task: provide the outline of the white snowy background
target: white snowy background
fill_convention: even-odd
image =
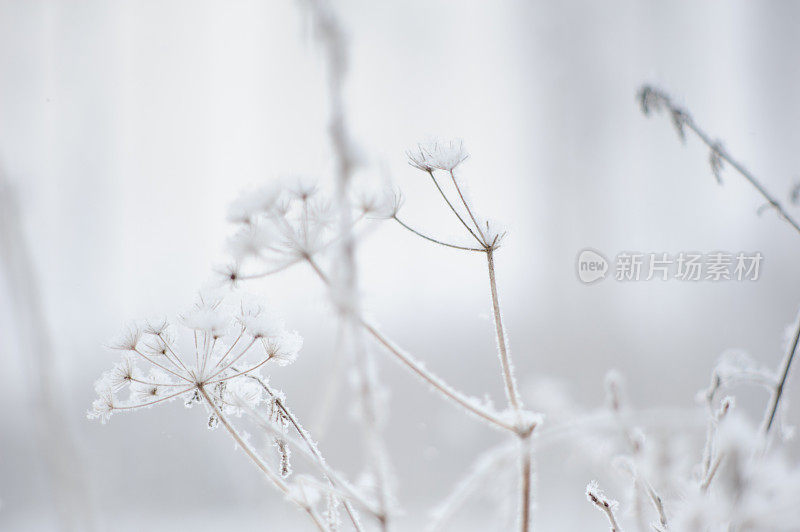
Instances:
[[[707,154],[693,138],[682,147],[666,118],[643,118],[634,97],[641,82],[656,82],[670,92],[782,199],[800,175],[800,4],[779,2],[647,1],[455,1],[354,2],[339,2],[354,53],[347,91],[349,118],[375,180],[389,176],[406,194],[405,219],[440,236],[459,232],[427,181],[405,163],[404,150],[429,137],[462,137],[472,155],[462,170],[481,213],[507,223],[511,233],[497,257],[499,286],[517,371],[527,393],[533,394],[542,378],[558,379],[574,401],[588,409],[602,407],[604,371],[615,367],[628,377],[630,399],[640,407],[695,408],[694,398],[723,349],[739,346],[772,368],[783,355],[784,331],[800,305],[800,238],[771,212],[755,215],[761,201],[751,188],[729,172],[720,188],[708,170]],[[129,319],[181,311],[223,257],[226,206],[244,186],[289,174],[330,175],[323,63],[297,1],[1,1],[0,6],[0,169],[17,191],[47,316],[40,333],[52,336],[63,410],[85,462],[102,531],[306,530],[305,516],[281,500],[222,432],[209,432],[201,413],[176,404],[115,418],[106,426],[85,419],[94,380],[116,357],[102,347]],[[483,264],[481,258],[433,247],[387,222],[369,235],[360,248],[367,307],[386,330],[456,387],[502,401]],[[416,531],[475,458],[502,437],[449,406],[379,352],[381,379],[390,386],[388,438],[403,512],[397,529]],[[24,357],[9,288],[16,279],[2,276],[0,300],[0,530],[59,530],[35,436],[32,361]],[[256,286],[307,340],[297,364],[273,371],[271,378],[321,441],[330,462],[355,477],[362,464],[357,424],[342,410],[325,429],[318,418],[318,392],[331,376],[335,323],[323,304],[324,293],[311,274],[300,267]],[[755,283],[603,282],[588,288],[577,281],[573,264],[580,249],[591,246],[612,257],[621,251],[759,251],[765,256],[760,279]],[[582,496],[585,483],[600,474],[597,465],[557,444],[536,452],[537,530],[600,530],[606,524]],[[479,498],[459,518],[453,530],[490,530],[491,500]],[[758,416],[765,396],[757,393],[740,396],[741,407]]]

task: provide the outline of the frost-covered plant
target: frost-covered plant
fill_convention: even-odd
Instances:
[[[288,428],[292,427],[303,441],[299,444],[328,478],[332,495],[339,489],[350,488],[329,469],[313,441],[285,405],[282,394],[272,389],[259,372],[271,365],[284,366],[295,360],[302,346],[302,339],[297,332],[288,330],[281,318],[261,305],[243,298],[234,309],[221,298],[205,296],[174,323],[162,319],[132,325],[108,347],[123,352],[123,357],[94,384],[99,397],[94,401],[87,417],[107,422],[113,414],[147,408],[179,399],[183,400],[186,407],[203,404],[208,414],[207,426],[212,429],[222,424],[239,446],[255,464],[286,497],[306,511],[320,530],[327,530],[322,513],[313,505],[318,498],[309,496],[310,491],[318,493],[318,487],[302,489],[287,480],[291,472]],[[272,464],[260,455],[247,436],[234,426],[233,418],[249,413],[273,439],[278,455],[278,464]],[[127,390],[128,398],[120,397]]]
[[[364,529],[355,507],[365,512],[380,529],[387,530],[396,512],[389,462],[381,434],[385,417],[377,397],[383,392],[372,357],[372,344],[379,347],[454,406],[510,436],[509,440],[482,454],[470,472],[434,511],[430,529],[438,529],[498,471],[514,471],[518,528],[524,532],[532,529],[532,450],[552,437],[579,432],[586,437],[567,440],[619,478],[630,493],[622,505],[604,495],[594,481],[585,488],[588,501],[603,512],[613,532],[630,523],[638,530],[707,531],[784,530],[797,529],[800,473],[772,443],[784,388],[800,338],[800,319],[779,372],[771,372],[742,354],[726,354],[713,372],[710,386],[698,396],[705,408],[706,439],[694,468],[674,458],[670,446],[683,445],[690,430],[687,413],[683,411],[667,435],[650,432],[626,399],[622,375],[611,371],[606,378],[606,405],[586,413],[570,406],[543,404],[543,410],[553,414],[550,427],[542,427],[543,417],[525,405],[515,374],[498,293],[495,258],[507,233],[498,224],[480,216],[460,174],[469,156],[461,140],[426,142],[407,152],[409,165],[427,178],[464,231],[464,242],[449,242],[413,227],[400,217],[400,195],[386,191],[358,191],[352,181],[358,152],[347,125],[342,93],[348,58],[343,32],[332,6],[321,0],[305,0],[327,63],[331,112],[329,128],[334,157],[334,185],[330,191],[308,179],[285,180],[245,191],[229,208],[228,219],[236,229],[227,244],[231,262],[219,272],[230,289],[302,263],[310,268],[329,292],[352,365],[369,472],[374,480],[368,489],[355,488],[328,465],[313,439],[286,405],[286,400],[259,372],[273,365],[291,364],[302,345],[302,339],[259,303],[241,302],[234,311],[219,298],[206,298],[172,325],[163,320],[132,327],[111,347],[124,351],[123,359],[97,382],[98,397],[88,415],[106,422],[113,413],[155,406],[178,398],[205,405],[210,429],[222,424],[252,461],[290,501],[304,509],[319,530],[338,530],[342,508],[356,531]],[[507,406],[501,410],[453,388],[393,340],[361,312],[357,249],[360,225],[368,218],[391,220],[424,240],[447,248],[485,255],[500,376],[504,385]],[[692,131],[708,146],[711,170],[719,182],[727,164],[748,180],[781,216],[800,232],[800,227],[763,186],[661,91],[645,86],[638,97],[644,112],[667,111],[682,140]],[[754,429],[734,410],[734,398],[726,393],[743,384],[763,386],[771,393],[760,431]],[[265,459],[234,424],[241,417],[257,425],[276,450],[272,460]],[[316,475],[292,474],[293,452],[312,463]],[[642,413],[667,425],[667,414]],[[128,389],[127,400],[118,396]]]

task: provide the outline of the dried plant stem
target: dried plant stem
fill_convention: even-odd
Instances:
[[[362,318],[361,323],[368,333],[372,336],[402,363],[415,374],[431,385],[433,389],[471,413],[500,428],[513,432],[517,431],[516,426],[507,422],[497,414],[475,404],[468,397],[454,389],[428,370],[395,343],[384,335],[373,325]]]
[[[711,150],[713,155],[719,160],[725,161],[755,188],[773,209],[800,234],[800,224],[793,218],[789,214],[779,201],[769,193],[754,175],[747,170],[724,149],[720,142],[712,140],[710,136],[698,126],[688,111],[676,105],[668,95],[659,89],[649,86],[643,86],[639,93],[639,100],[644,114],[649,115],[651,110],[659,110],[664,106],[671,115],[673,122],[678,129],[679,134],[683,136],[684,127],[691,131]]]
[[[485,252],[485,249],[481,248],[475,248],[447,243],[424,234],[412,228],[401,220],[396,215],[392,218],[406,229],[416,235],[424,239],[442,246],[461,250],[477,252]]]
[[[482,239],[478,237],[469,225],[465,221],[457,210],[452,204],[447,196],[444,192],[434,174],[433,170],[429,170],[427,171],[440,194],[448,206],[460,222],[478,243],[483,245],[484,243]]]
[[[708,489],[718,470],[723,458],[723,455],[719,454],[713,461],[709,467],[709,469],[705,477],[702,481],[700,487],[701,491],[706,492]]]
[[[449,174],[460,199],[466,210],[476,229],[481,237],[480,241],[486,245],[486,238],[478,223],[476,218],[473,214],[471,209],[462,192],[461,188],[458,183],[455,177],[454,170],[450,168]]]
[[[363,342],[356,318],[358,311],[358,273],[356,261],[356,243],[352,229],[352,218],[350,200],[350,185],[354,166],[352,142],[346,119],[343,91],[347,71],[348,55],[344,32],[337,13],[331,5],[321,0],[306,0],[307,5],[318,33],[317,37],[327,62],[328,92],[330,99],[329,133],[335,161],[336,197],[339,210],[338,220],[339,228],[340,250],[336,281],[337,287],[336,302],[340,304],[342,331],[350,338],[355,370],[359,377],[358,390],[361,396],[361,408],[367,449],[377,482],[376,490],[379,508],[377,516],[383,530],[388,528],[389,487],[386,452],[379,428],[376,396],[377,376],[372,359]]]
[[[497,338],[498,350],[506,393],[507,398],[512,408],[518,412],[521,408],[521,400],[519,395],[517,383],[513,374],[513,369],[507,348],[505,331],[503,326],[496,281],[495,267],[493,254],[494,250],[490,248],[486,250],[491,294]]]
[[[290,493],[290,489],[280,476],[273,471],[258,455],[252,447],[245,441],[208,394],[202,385],[197,387],[206,402],[236,442],[253,462],[282,493],[288,496]],[[327,530],[313,508],[306,502],[290,497],[290,499],[303,509],[310,517],[318,529],[324,532]]]
[[[770,403],[766,413],[764,422],[762,429],[765,436],[769,432],[773,424],[795,354],[797,350],[800,339],[800,318],[790,347],[782,363],[780,373],[780,377],[773,391]]]
[[[423,365],[381,332],[377,327],[362,317],[357,317],[359,323],[369,334],[392,354],[405,366],[416,375],[432,386],[434,390],[473,414],[498,427],[516,433],[517,428],[503,419],[497,414],[476,404],[469,398],[453,388],[427,369]],[[313,259],[307,257],[307,261],[313,270],[326,285],[330,285],[327,275]]]
[[[698,126],[688,111],[676,105],[666,93],[656,88],[649,86],[643,86],[639,92],[639,99],[642,110],[647,116],[651,110],[658,110],[665,108],[669,112],[676,127],[682,138],[686,127],[693,132],[711,151],[710,159],[715,176],[719,179],[718,173],[722,161],[726,162],[757,190],[766,201],[768,206],[776,210],[780,217],[800,234],[800,225],[774,196],[768,192],[758,179],[728,153],[718,141],[713,141],[709,135]],[[774,389],[762,429],[763,433],[767,434],[771,428],[783,394],[783,390],[791,368],[800,335],[800,323],[799,325],[792,346],[783,361],[780,372],[780,378],[777,385]]]
[[[592,502],[605,513],[609,522],[611,528],[611,532],[621,532],[621,528],[619,526],[617,522],[613,511],[609,505],[595,498],[592,498]]]
[[[518,434],[520,438],[521,480],[520,519],[520,531],[527,532],[530,528],[531,482],[531,470],[530,429],[522,427],[521,418],[521,412],[522,404],[514,374],[507,346],[505,331],[502,322],[502,316],[496,282],[496,277],[494,261],[494,247],[487,246],[486,251],[491,295],[497,339],[498,351],[507,398],[512,409],[516,412],[518,420]],[[526,434],[522,430],[529,430]]]
[[[258,382],[270,397],[274,400],[276,405],[293,427],[300,438],[306,446],[309,452],[323,471],[330,484],[336,488],[344,491],[347,495],[360,503],[366,509],[375,516],[377,511],[366,501],[346,482],[335,473],[327,463],[316,444],[305,429],[276,393],[262,380],[258,376],[250,375],[250,377]],[[342,502],[346,512],[356,530],[360,532],[361,528],[356,513],[348,499],[343,498]]]
[[[531,506],[531,496],[532,488],[531,484],[532,472],[532,458],[530,444],[530,433],[526,436],[520,436],[520,451],[521,473],[520,528],[523,532],[527,532],[530,528],[531,518],[530,514]]]

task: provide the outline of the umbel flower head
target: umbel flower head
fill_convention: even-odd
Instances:
[[[243,192],[231,205],[228,212],[228,220],[237,225],[237,230],[227,243],[228,250],[233,260],[231,264],[218,271],[225,281],[232,283],[243,280],[261,277],[281,270],[330,248],[337,234],[336,219],[337,211],[323,189],[316,183],[308,179],[297,178],[281,181]],[[352,220],[356,222],[366,217],[390,218],[396,207],[393,193],[355,190],[355,197],[351,203],[353,209]]]
[[[449,141],[438,141],[419,144],[416,149],[407,152],[410,164],[415,167],[426,172],[430,172],[434,170],[452,171],[465,160],[469,157],[465,149],[461,140],[451,140]]]
[[[100,419],[104,423],[116,412],[150,407],[180,398],[185,398],[187,407],[198,401],[213,402],[221,411],[239,415],[248,406],[253,407],[262,401],[262,388],[245,377],[256,375],[259,370],[271,363],[283,366],[295,361],[303,340],[297,332],[287,330],[282,319],[258,304],[241,302],[235,311],[228,310],[221,299],[204,297],[173,324],[165,320],[130,326],[110,347],[124,352],[123,359],[102,375],[94,385],[98,395],[87,417]],[[118,397],[126,388],[129,393],[127,398]],[[216,424],[210,420],[209,427]]]

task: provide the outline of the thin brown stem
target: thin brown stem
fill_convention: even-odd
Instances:
[[[376,326],[368,322],[365,318],[359,316],[355,318],[369,334],[392,354],[413,373],[432,386],[434,390],[457,404],[473,414],[498,427],[516,433],[517,429],[514,425],[507,422],[498,415],[478,405],[474,401],[457,391],[421,364],[391,340],[380,332]],[[328,277],[310,257],[307,261],[314,271],[327,286],[329,282]]]
[[[516,433],[517,429],[514,425],[507,422],[498,415],[478,405],[474,401],[457,391],[423,366],[392,341],[381,333],[376,327],[360,317],[360,322],[367,332],[416,375],[431,385],[432,389],[459,405],[469,412],[500,428]]]
[[[444,242],[431,237],[420,232],[414,229],[405,223],[401,220],[395,215],[393,218],[396,221],[403,227],[414,234],[424,239],[437,244],[447,247],[461,250],[477,252],[485,252],[485,249],[481,248],[475,248],[457,245]]]
[[[800,319],[798,323],[791,346],[783,361],[780,373],[780,377],[774,389],[763,427],[764,435],[769,432],[773,424],[783,393],[784,389],[795,354],[797,350],[800,339]]]
[[[181,387],[186,386],[186,384],[166,383],[160,383],[150,382],[138,379],[134,377],[129,378],[130,381],[150,386],[159,387]]]
[[[185,365],[180,357],[172,348],[163,333],[160,333],[157,335],[164,344],[166,350],[168,350],[175,358],[183,370],[188,372],[188,368]]]
[[[521,408],[521,401],[516,381],[514,377],[512,365],[506,343],[505,331],[503,326],[498,294],[496,283],[493,249],[487,249],[487,257],[490,286],[497,340],[498,350],[507,398],[512,408],[518,412]]]
[[[470,208],[468,203],[465,199],[462,192],[460,187],[455,177],[453,170],[448,171],[453,183],[461,201],[465,208],[474,225],[481,237],[483,244],[487,246],[486,238],[477,221]]]
[[[451,210],[462,224],[479,244],[483,245],[484,243],[475,233],[464,220],[460,214],[455,208],[452,204],[447,196],[444,192],[434,175],[433,170],[428,170],[428,173],[430,176],[437,189]]]
[[[210,397],[202,385],[197,388],[205,400],[214,413],[239,446],[248,456],[253,462],[282,493],[289,495],[290,491],[289,487],[283,479],[273,471],[270,468],[258,455],[249,444],[239,434],[227,418]],[[292,501],[299,505],[310,517],[319,530],[325,531],[326,529],[321,520],[314,510],[308,503],[292,498]]]
[[[703,492],[707,491],[716,474],[723,459],[723,455],[719,454],[713,462],[706,476],[701,483],[700,487]]]
[[[183,376],[156,362],[142,352],[138,349],[132,350],[150,363],[155,366],[183,380],[188,382],[192,382],[188,377]]]
[[[233,364],[246,354],[249,350],[255,343],[257,339],[254,337],[250,343],[244,348],[242,352],[235,357],[224,366],[218,370],[206,379],[204,380],[209,381],[222,373],[226,370]]]
[[[267,357],[259,363],[247,369],[225,377],[214,380],[210,380],[204,383],[208,385],[214,384],[232,379],[240,376],[245,375],[257,369],[267,363],[273,357]]]
[[[245,331],[243,326],[240,333],[228,349],[223,355],[217,362],[212,370],[220,366],[222,363],[233,350],[239,341],[242,337]]]
[[[520,523],[520,528],[521,532],[529,532],[531,524],[531,518],[530,514],[531,504],[531,485],[532,459],[530,445],[530,435],[520,437],[521,478]]]
[[[775,211],[800,234],[800,224],[788,214],[787,210],[782,205],[774,196],[770,194],[755,176],[744,168],[742,164],[736,160],[721,146],[720,142],[712,140],[710,136],[698,126],[688,111],[675,104],[665,92],[650,86],[643,86],[639,93],[639,100],[644,114],[649,115],[652,110],[660,110],[663,106],[671,115],[674,123],[678,129],[679,134],[683,137],[684,126],[694,133],[712,152],[712,161],[716,158],[726,162],[757,190],[767,202]]]
[[[114,406],[112,410],[131,410],[154,405],[168,400],[178,396],[191,390],[196,386],[190,386],[180,391],[158,399],[153,401],[143,403],[134,405],[118,406]]]
[[[347,495],[358,502],[373,515],[377,514],[376,510],[356,492],[348,483],[341,479],[327,463],[317,445],[311,438],[308,433],[278,395],[259,377],[255,375],[247,375],[251,379],[255,380],[272,399],[283,415],[290,423],[307,448],[310,454],[316,461],[318,466],[322,469],[332,486],[345,491]],[[349,500],[343,497],[342,502],[349,517],[356,531],[362,530]]]

